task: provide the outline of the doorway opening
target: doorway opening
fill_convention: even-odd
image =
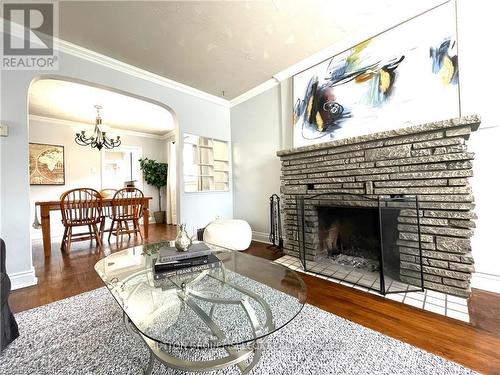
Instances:
[[[34,263],[37,264],[36,258],[61,257],[60,247],[64,231],[57,202],[63,192],[76,188],[91,188],[103,194],[105,190],[124,188],[130,180],[149,198],[149,213],[144,219],[144,226],[153,224],[152,213],[160,205],[157,188],[146,184],[138,163],[140,158],[147,158],[163,163],[169,163],[167,148],[170,139],[177,140],[178,129],[175,113],[167,106],[159,102],[100,85],[70,78],[50,75],[33,80],[28,91],[29,115],[29,142],[44,145],[62,151],[57,156],[61,160],[55,164],[59,167],[50,169],[51,161],[30,153],[30,167],[47,163],[47,168],[40,168],[48,175],[42,179],[39,173],[30,182],[30,202],[34,223],[31,233]],[[83,145],[76,142],[76,134],[84,130],[86,135],[92,136],[98,123],[110,138],[120,137],[121,144],[109,149]],[[84,255],[95,248],[95,243],[84,241],[81,246],[73,247],[74,251]],[[177,214],[179,201],[175,195],[168,206]],[[45,202],[55,202],[47,212],[41,213],[41,205]],[[176,184],[179,180],[176,175],[178,168],[171,168],[170,178]],[[166,188],[161,189],[161,207],[166,207]],[[95,112],[96,104],[101,108],[99,124]],[[112,241],[108,247],[113,248],[119,246]],[[62,176],[54,176],[57,172]]]

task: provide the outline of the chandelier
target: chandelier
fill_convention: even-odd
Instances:
[[[95,105],[95,107],[97,112],[95,125],[93,133],[91,136],[87,136],[84,129],[77,133],[76,134],[75,141],[78,145],[85,146],[89,145],[93,148],[100,150],[104,147],[110,149],[120,146],[121,143],[120,136],[116,136],[116,139],[112,138],[108,138],[105,131],[101,131],[102,123],[102,119],[100,116],[100,111],[103,107],[99,105]]]

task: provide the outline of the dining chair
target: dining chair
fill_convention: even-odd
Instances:
[[[108,243],[112,234],[115,223],[113,219],[112,208],[112,204],[102,204],[102,211],[99,231],[101,236],[101,241],[102,241],[105,233],[109,232],[108,239]],[[103,189],[99,191],[102,199],[109,198],[113,198],[118,189],[108,188],[107,189]],[[106,224],[106,219],[111,220],[111,224],[109,228],[105,228]]]
[[[138,233],[142,242],[143,238],[139,225],[139,219],[143,216],[144,196],[143,192],[136,188],[128,187],[118,190],[115,194],[112,201],[112,221],[116,224],[116,228],[113,234],[117,236],[117,240],[122,240],[124,234],[128,234],[129,238],[132,233]]]
[[[97,226],[100,222],[102,214],[102,198],[98,191],[90,188],[78,188],[67,191],[60,196],[60,205],[62,216],[62,222],[65,228],[61,246],[61,250],[70,253],[71,242],[90,240],[96,239],[97,249],[102,250],[102,243],[100,234]],[[73,229],[79,227],[87,227],[89,232],[73,233]]]

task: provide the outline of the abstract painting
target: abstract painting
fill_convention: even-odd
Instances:
[[[298,74],[293,77],[293,130],[294,148],[327,141],[404,127],[459,116],[458,57],[457,52],[455,7],[450,2],[428,12],[361,43]]]
[[[30,185],[65,185],[64,155],[64,146],[30,143],[29,148]]]

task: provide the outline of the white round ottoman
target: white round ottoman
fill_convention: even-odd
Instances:
[[[216,245],[234,250],[246,250],[250,246],[252,235],[252,231],[249,225],[245,220],[235,219],[229,220],[217,220],[213,221],[206,226],[203,233],[203,241]]]

